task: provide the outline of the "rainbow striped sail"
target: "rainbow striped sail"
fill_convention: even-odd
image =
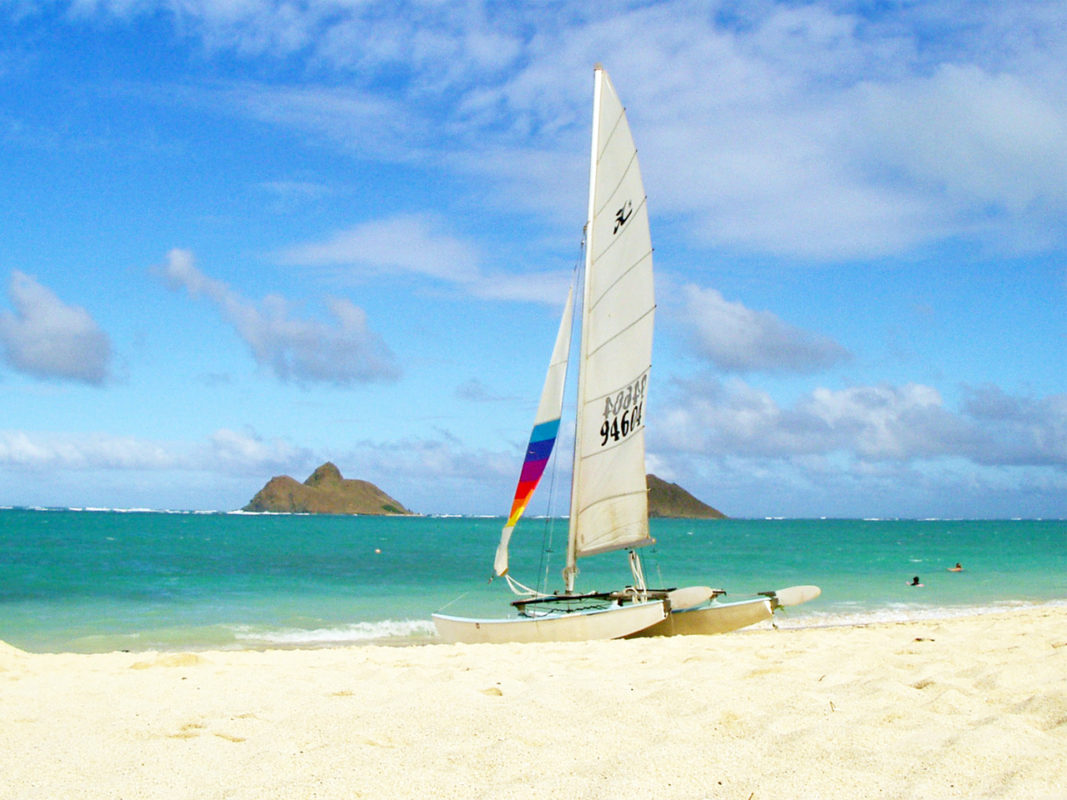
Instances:
[[[499,577],[508,571],[508,545],[512,530],[524,512],[545,470],[558,435],[562,408],[567,365],[571,339],[573,292],[573,285],[568,295],[544,385],[541,398],[509,517],[504,527],[494,561],[494,571]]]
[[[507,526],[514,527],[524,511],[545,470],[558,434],[560,419],[558,418],[534,426],[528,446],[524,463],[520,476]]]

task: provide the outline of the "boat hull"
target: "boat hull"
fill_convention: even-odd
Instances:
[[[773,595],[773,600],[775,607],[788,607],[802,604],[820,596],[821,590],[818,586],[810,585],[799,585],[777,590]]]
[[[765,593],[763,597],[738,602],[724,603],[713,602],[693,607],[674,607],[668,617],[656,624],[631,634],[627,638],[651,636],[706,635],[731,632],[772,618],[775,610],[781,607],[795,606],[816,598],[822,593],[818,586],[800,585]],[[708,587],[689,587],[684,590],[676,590],[680,600],[699,595],[697,591]]]
[[[702,635],[724,633],[740,629],[770,619],[773,615],[771,598],[760,598],[732,603],[714,603],[704,606],[673,611],[662,621],[628,635],[628,638],[652,636]]]
[[[627,637],[642,629],[664,621],[669,617],[665,602],[661,601],[637,603],[596,610],[504,619],[473,619],[434,614],[433,619],[441,640],[450,643],[562,642],[613,639]]]

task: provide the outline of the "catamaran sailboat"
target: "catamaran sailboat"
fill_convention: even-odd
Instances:
[[[589,198],[582,287],[577,387],[577,409],[564,592],[548,595],[522,585],[508,574],[508,545],[513,529],[526,508],[548,462],[559,431],[568,358],[571,347],[573,287],[564,310],[514,500],[496,552],[494,569],[518,595],[511,618],[463,618],[440,613],[432,615],[441,639],[451,642],[570,641],[638,636],[726,632],[770,618],[777,607],[803,602],[819,594],[818,587],[793,587],[739,602],[719,603],[716,598],[723,592],[706,587],[656,590],[647,587],[637,549],[653,542],[649,532],[644,436],[646,399],[651,361],[654,308],[651,240],[646,201],[635,148],[623,107],[607,74],[598,64],[594,72],[594,106]],[[628,550],[634,584],[613,592],[576,592],[579,558],[619,550]]]

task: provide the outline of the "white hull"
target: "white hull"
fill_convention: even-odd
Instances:
[[[659,623],[631,634],[631,638],[649,636],[700,635],[724,633],[746,627],[771,618],[773,614],[771,601],[768,597],[750,600],[723,604],[714,603],[706,606],[675,611]]]
[[[631,634],[628,638],[651,636],[706,635],[730,632],[771,619],[776,608],[798,605],[818,597],[822,591],[816,586],[805,585],[785,588],[756,599],[727,603],[713,602],[695,607],[675,608],[668,617],[656,624]],[[691,587],[677,592],[697,590],[705,587]]]
[[[818,586],[810,585],[799,585],[777,590],[774,594],[775,607],[781,606],[786,607],[798,605],[816,598],[822,593]]]
[[[433,619],[441,639],[449,643],[561,642],[612,639],[626,637],[640,630],[664,621],[669,616],[663,600],[612,607],[601,610],[553,614],[536,617],[521,617],[506,619],[473,619],[434,614]]]

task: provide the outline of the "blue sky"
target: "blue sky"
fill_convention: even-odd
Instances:
[[[558,2],[286,0],[0,0],[0,505],[234,509],[276,473],[303,479],[322,461],[333,460],[346,476],[369,479],[418,512],[505,514],[508,508],[580,238],[585,210],[593,63],[605,64],[626,106],[641,156],[656,251],[657,330],[646,424],[649,468],[734,516],[1067,517],[1067,5],[1042,2]]]

